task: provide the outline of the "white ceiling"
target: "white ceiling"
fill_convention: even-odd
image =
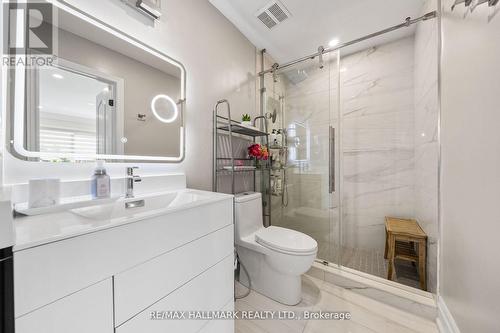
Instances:
[[[336,38],[342,42],[346,42],[386,28],[403,22],[407,16],[416,17],[420,15],[425,0],[280,0],[292,16],[270,30],[256,18],[256,12],[271,2],[267,0],[208,0],[225,16],[259,49],[265,48],[270,55],[279,63],[290,61],[316,52],[320,44],[327,49],[329,40]],[[404,28],[352,48],[349,53],[375,44],[382,43],[401,38],[414,33],[414,28]]]

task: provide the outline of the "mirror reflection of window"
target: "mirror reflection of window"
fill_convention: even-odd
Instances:
[[[28,135],[32,138],[29,141],[41,152],[58,153],[112,154],[114,150],[115,97],[116,83],[95,76],[90,74],[62,67],[38,69],[37,91],[36,101],[38,112],[38,132],[35,125]]]

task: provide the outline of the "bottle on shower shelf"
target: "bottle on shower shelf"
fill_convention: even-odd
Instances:
[[[276,177],[275,182],[275,190],[277,195],[281,195],[282,191],[282,181],[280,177]]]
[[[275,140],[274,139],[274,144],[275,146],[279,146],[279,148],[282,144],[282,130],[280,129],[278,129],[276,133]]]
[[[269,137],[271,144],[271,146],[274,146],[275,145],[276,135],[276,129],[273,129],[271,133],[270,138]]]
[[[271,167],[273,169],[278,169],[281,165],[281,163],[280,158],[281,158],[280,154],[273,150],[271,154],[273,155]]]

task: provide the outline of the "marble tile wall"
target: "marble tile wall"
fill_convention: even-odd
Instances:
[[[416,218],[429,237],[428,252],[428,284],[430,292],[436,290],[437,253],[438,157],[437,125],[438,117],[437,19],[419,24],[414,36],[366,50],[343,58],[341,66],[343,73],[341,83],[341,108],[343,115],[343,203],[342,246],[376,251],[384,248],[384,216]],[[421,14],[436,9],[436,0],[428,0]]]
[[[437,252],[438,230],[438,158],[439,154],[438,131],[438,119],[439,115],[438,98],[438,20],[432,20],[418,24],[415,36],[415,153],[414,161],[415,165],[415,194],[414,209],[415,217],[429,237],[428,242],[428,256],[427,265],[429,290],[435,293],[437,280]],[[427,0],[421,14],[437,9],[437,0]]]
[[[380,250],[384,248],[385,240],[385,216],[393,216],[411,218],[414,214],[414,186],[415,182],[414,159],[414,128],[415,124],[414,105],[414,37],[409,37],[343,57],[341,61],[341,81],[342,147],[343,159],[341,185],[343,195],[342,210],[342,242],[343,246],[365,250]]]

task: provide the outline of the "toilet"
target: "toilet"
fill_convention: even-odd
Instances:
[[[316,241],[308,235],[289,229],[273,226],[267,228],[263,227],[261,193],[246,192],[235,195],[235,242],[240,262],[248,272],[252,289],[274,300],[287,305],[295,305],[300,303],[302,290],[301,275],[308,271],[316,257],[318,246]],[[243,270],[240,270],[240,281],[244,286],[249,286],[248,278]]]

